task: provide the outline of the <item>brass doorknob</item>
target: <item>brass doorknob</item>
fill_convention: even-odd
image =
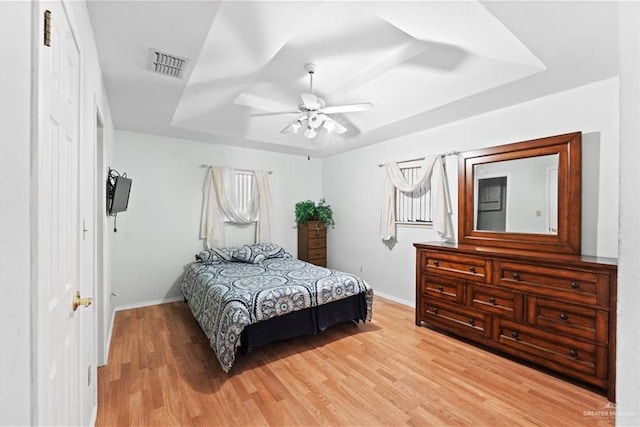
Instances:
[[[72,303],[73,311],[76,311],[79,306],[89,307],[92,303],[92,298],[81,298],[80,296],[80,292],[76,290]]]

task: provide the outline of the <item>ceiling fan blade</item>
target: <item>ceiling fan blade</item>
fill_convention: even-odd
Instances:
[[[347,132],[348,129],[340,124],[338,122],[334,121],[334,127],[333,131],[337,134],[342,134],[346,132]]]
[[[284,111],[280,112],[276,112],[258,113],[250,113],[249,116],[256,117],[266,116],[281,115],[294,114],[298,114],[301,112],[299,111]]]
[[[345,105],[331,106],[323,108],[322,112],[326,114],[337,113],[352,112],[361,111],[365,111],[371,109],[374,105],[370,103],[359,103],[357,104],[351,104]]]
[[[287,126],[280,131],[281,134],[291,133],[293,132],[293,128],[291,123],[290,122]]]
[[[324,127],[328,130],[327,131],[339,134],[345,133],[348,129],[333,119],[321,113],[320,117],[322,117],[324,123]]]
[[[312,110],[316,110],[320,108],[321,106],[316,95],[311,94],[307,93],[301,93],[300,95],[303,102],[303,103],[307,109]]]

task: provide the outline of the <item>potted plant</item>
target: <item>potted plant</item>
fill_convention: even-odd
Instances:
[[[315,210],[316,210],[317,219],[319,223],[323,223],[327,228],[329,227],[334,228],[335,224],[333,217],[333,212],[331,206],[327,204],[324,198],[322,198],[317,205]]]
[[[316,213],[316,207],[315,202],[309,200],[297,202],[295,208],[295,220],[298,225],[304,224],[309,221],[317,220]]]
[[[318,225],[322,224],[326,227],[335,227],[335,222],[333,218],[333,212],[331,206],[326,203],[325,199],[320,199],[317,206],[315,202],[308,200],[298,202],[295,206],[295,220],[299,227],[309,221],[317,221]]]

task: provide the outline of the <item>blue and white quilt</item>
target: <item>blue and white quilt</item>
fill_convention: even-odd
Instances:
[[[294,258],[279,246],[274,244],[244,245],[240,248],[209,249],[195,256],[198,261],[188,267],[181,286],[182,291],[195,318],[207,336],[225,373],[230,370],[234,362],[242,331],[248,325],[296,311],[328,303],[362,293],[366,293],[367,309],[366,321],[370,321],[372,313],[373,290],[366,282],[356,275],[314,265]]]

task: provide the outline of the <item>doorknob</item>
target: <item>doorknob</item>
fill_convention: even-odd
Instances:
[[[79,306],[89,307],[92,303],[92,298],[81,298],[80,296],[80,292],[76,291],[75,295],[74,295],[72,304],[73,310],[74,311],[76,311]]]

